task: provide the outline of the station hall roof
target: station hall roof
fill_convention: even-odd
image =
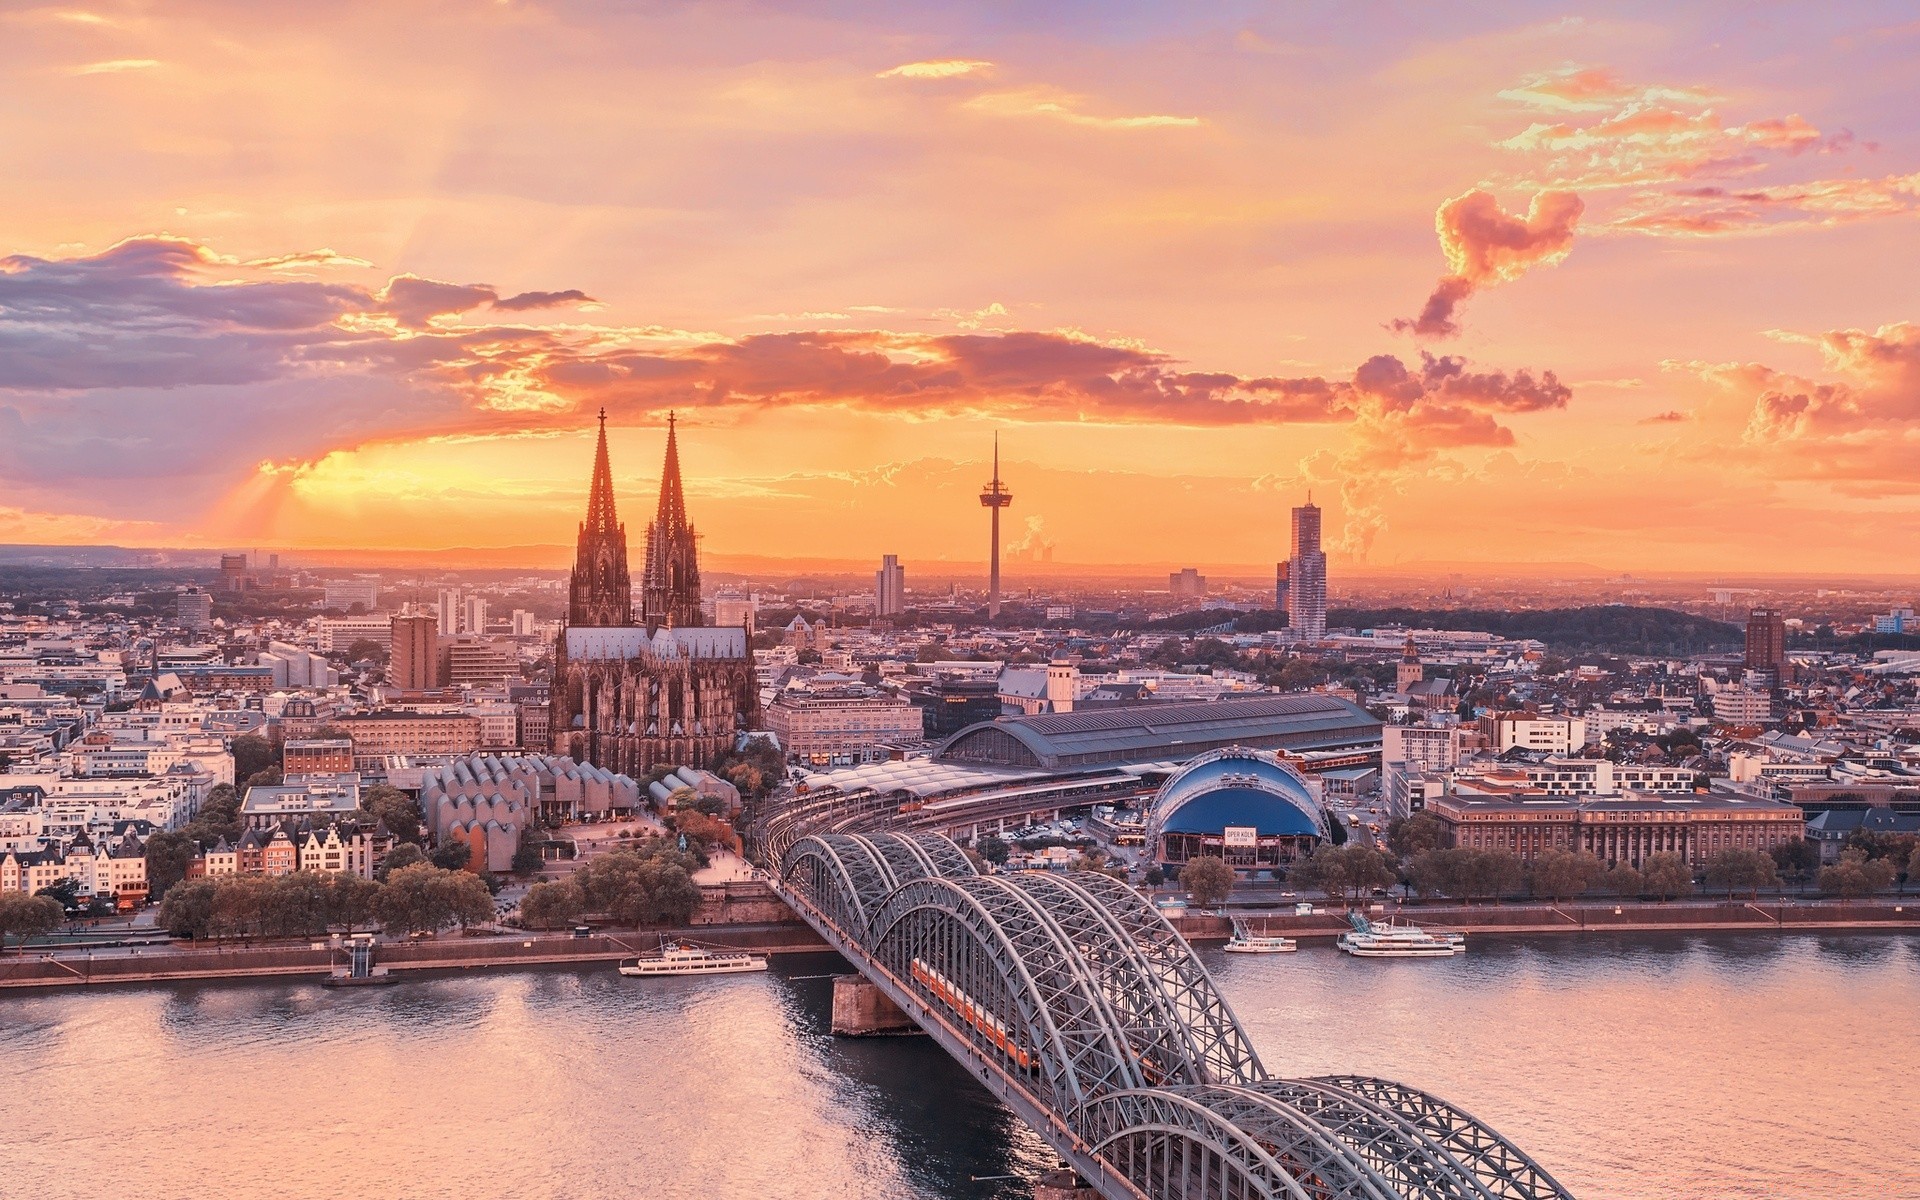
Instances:
[[[934,754],[936,762],[1049,769],[1168,760],[1183,761],[1211,750],[1234,746],[1274,750],[1303,751],[1378,746],[1382,723],[1356,705],[1323,693],[1224,697],[1213,701],[1159,702],[1066,713],[1004,718],[971,726],[951,736]]]

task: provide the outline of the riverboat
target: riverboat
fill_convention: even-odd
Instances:
[[[1243,918],[1233,917],[1232,922],[1234,933],[1223,949],[1229,953],[1258,954],[1285,953],[1297,951],[1296,940],[1286,937],[1254,933]]]
[[[1371,921],[1356,911],[1348,916],[1353,929],[1341,935],[1337,943],[1339,949],[1357,957],[1380,958],[1427,958],[1450,957],[1466,952],[1465,935],[1457,933],[1438,933],[1414,926]]]
[[[716,951],[679,942],[664,943],[658,954],[638,957],[620,962],[618,972],[624,976],[672,976],[705,975],[767,971],[768,965],[767,957],[743,951],[722,950]]]

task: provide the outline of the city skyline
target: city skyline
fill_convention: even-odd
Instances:
[[[1910,60],[1920,34],[1897,5],[1765,14],[1703,3],[1579,20],[1524,6],[1369,21],[1334,14],[1130,7],[1003,16],[939,11],[807,17],[768,8],[756,22],[539,3],[423,10],[403,25],[364,5],[329,18],[200,2],[153,10],[111,4],[9,10],[0,66],[21,171],[0,186],[11,219],[0,285],[0,543],[387,549],[548,545],[577,518],[577,465],[604,405],[615,460],[650,465],[670,408],[703,468],[687,485],[714,555],[960,562],[980,557],[976,494],[992,431],[1006,432],[1006,476],[1022,498],[1005,540],[1043,533],[1059,563],[1270,563],[1287,553],[1276,531],[1310,488],[1325,507],[1328,557],[1342,571],[1417,561],[1580,562],[1626,571],[1904,571],[1911,560],[1920,351],[1900,262],[1920,199]],[[407,50],[418,35],[450,51],[423,63]],[[520,84],[508,99],[488,79],[508,62]],[[614,482],[640,495],[659,484],[642,472]]]

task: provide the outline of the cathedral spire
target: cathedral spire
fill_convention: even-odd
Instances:
[[[701,596],[697,558],[697,536],[687,516],[677,444],[676,414],[669,412],[667,438],[656,518],[647,531],[646,555],[641,580],[641,620],[647,625],[696,626],[702,625]]]
[[[623,626],[632,624],[631,581],[627,564],[627,545],[624,526],[618,522],[611,473],[606,431],[606,413],[603,407],[599,413],[599,430],[586,517],[579,529],[577,552],[570,587],[568,625],[588,627]]]

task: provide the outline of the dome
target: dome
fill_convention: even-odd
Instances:
[[[1147,822],[1153,834],[1166,833],[1220,834],[1226,827],[1253,827],[1261,838],[1305,835],[1324,838],[1329,833],[1312,788],[1297,770],[1269,752],[1231,748],[1203,755],[1168,779],[1154,796]]]

